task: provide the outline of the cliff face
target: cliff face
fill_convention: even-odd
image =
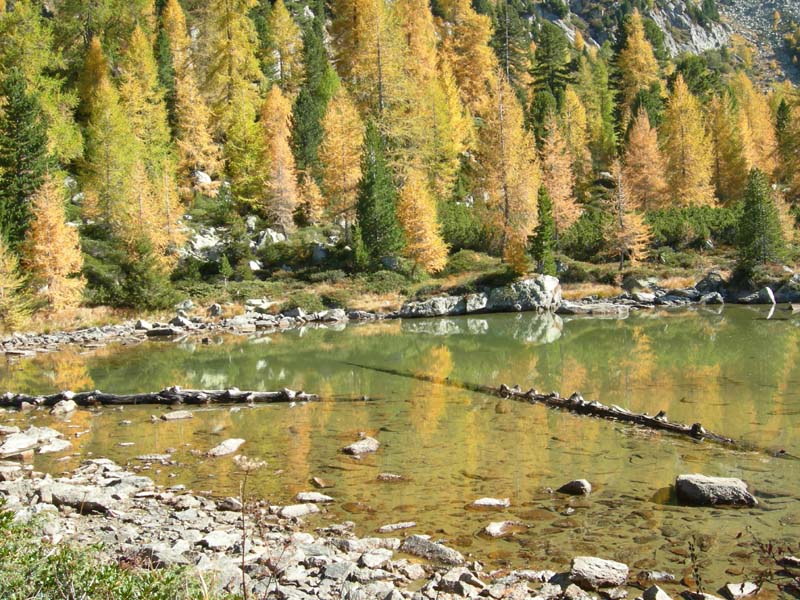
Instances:
[[[665,35],[665,44],[672,57],[685,52],[697,54],[726,45],[732,31],[727,25],[717,22],[710,21],[704,26],[694,20],[687,10],[685,2],[664,2],[648,11],[647,15],[657,23]]]

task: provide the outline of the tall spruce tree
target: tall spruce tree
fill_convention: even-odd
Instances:
[[[551,199],[545,186],[541,186],[538,195],[538,223],[536,227],[532,245],[532,254],[540,272],[549,275],[556,275],[555,247],[556,243],[556,227]]]
[[[501,67],[506,77],[510,82],[515,91],[524,103],[527,99],[528,89],[530,85],[530,70],[532,65],[531,38],[519,5],[514,0],[499,0],[493,16],[494,31],[491,43]]]
[[[779,260],[784,250],[784,240],[782,236],[779,211],[773,198],[769,178],[757,168],[751,168],[744,197],[743,208],[739,221],[738,244],[738,265],[741,270],[749,274],[758,266]]]
[[[568,61],[568,42],[560,28],[548,21],[544,21],[538,34],[533,71],[534,78],[538,89],[548,89],[560,102],[564,89],[570,80]]]
[[[360,183],[357,204],[357,214],[360,236],[369,258],[370,265],[374,267],[379,266],[383,259],[394,256],[402,250],[404,245],[404,237],[397,215],[397,207],[398,193],[385,154],[384,142],[375,122],[370,120],[366,129],[362,160],[362,178]]]
[[[49,157],[47,149],[47,130],[38,100],[28,92],[23,74],[15,68],[8,73],[0,86],[0,104],[4,108],[0,112],[0,233],[15,250],[24,238],[31,215],[30,200],[42,184],[49,165]]]

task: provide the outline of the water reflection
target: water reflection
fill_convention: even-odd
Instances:
[[[762,539],[795,538],[800,529],[798,462],[750,453],[734,453],[712,446],[471,393],[452,383],[515,384],[568,393],[579,390],[587,397],[653,414],[662,409],[673,419],[702,423],[709,429],[800,455],[800,367],[798,363],[799,322],[783,314],[764,321],[765,314],[747,309],[637,315],[625,320],[562,319],[551,315],[504,315],[358,325],[341,330],[315,329],[201,345],[150,344],[86,355],[71,350],[0,368],[0,388],[40,393],[60,388],[141,391],[177,384],[189,387],[292,388],[319,392],[325,401],[308,405],[204,410],[188,421],[150,423],[153,407],[79,414],[65,425],[70,432],[91,431],[75,440],[80,451],[127,462],[142,454],[172,449],[180,466],[151,474],[162,482],[236,494],[238,478],[230,458],[208,459],[200,455],[227,437],[245,437],[244,452],[268,460],[269,468],[257,475],[250,489],[275,502],[285,502],[319,476],[333,483],[334,517],[355,519],[362,534],[391,521],[416,520],[419,532],[449,538],[455,546],[498,564],[560,566],[575,553],[591,552],[626,561],[638,568],[665,568],[682,575],[689,537],[702,535],[712,559],[707,576],[722,583],[725,569],[751,549],[749,536],[735,537],[749,525]],[[741,511],[687,509],[663,503],[663,493],[681,471],[744,477],[765,498],[760,509]],[[511,539],[476,543],[474,535],[491,519],[524,520],[531,529]],[[379,453],[357,460],[338,451],[363,431],[377,436],[383,444]],[[587,499],[564,498],[546,491],[576,476],[590,478],[597,491]],[[465,510],[464,506],[479,496],[511,497],[512,507],[495,515]],[[423,375],[431,381],[389,375],[357,364]],[[389,471],[408,478],[401,484],[379,483],[376,475]],[[37,424],[49,418],[36,414]]]

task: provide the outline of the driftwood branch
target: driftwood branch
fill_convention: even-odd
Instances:
[[[79,406],[88,407],[106,405],[116,406],[121,405],[177,405],[181,404],[196,405],[244,403],[272,403],[319,400],[318,396],[300,391],[296,392],[288,389],[272,392],[244,391],[234,388],[223,390],[194,390],[173,386],[157,392],[123,395],[119,395],[95,391],[78,393],[66,391],[50,395],[35,396],[8,392],[0,396],[0,407],[20,409],[25,402],[35,407],[51,407],[61,401],[72,400]]]
[[[511,387],[504,385],[496,387],[457,381],[449,378],[444,379],[430,376],[422,373],[413,373],[352,363],[348,365],[427,382],[444,385],[487,395],[532,403],[539,403],[551,408],[568,411],[575,414],[628,423],[651,429],[689,437],[696,440],[705,440],[741,450],[762,451],[778,457],[793,458],[783,450],[774,451],[757,448],[750,444],[706,430],[699,422],[691,425],[669,421],[663,410],[654,416],[643,413],[635,413],[614,405],[608,406],[595,401],[586,401],[578,392],[567,398],[561,397],[558,393],[540,394],[534,389],[523,391],[517,386]]]

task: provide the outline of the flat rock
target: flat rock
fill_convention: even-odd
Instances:
[[[38,452],[39,454],[54,453],[62,452],[67,450],[72,447],[72,443],[67,440],[57,438],[39,447]]]
[[[380,527],[378,530],[379,533],[390,533],[416,527],[417,523],[412,521],[402,522],[390,524],[385,525]]]
[[[179,410],[166,413],[161,415],[161,419],[166,421],[170,421],[186,419],[193,418],[193,412],[186,410]]]
[[[406,538],[401,544],[400,551],[436,562],[458,566],[464,564],[465,560],[461,553],[442,544],[430,540],[429,536],[418,535],[414,535]]]
[[[280,511],[280,516],[284,518],[300,518],[312,514],[321,512],[319,508],[316,504],[310,503],[305,503],[301,504],[291,505],[283,507]]]
[[[622,563],[595,557],[584,557],[573,558],[569,577],[572,582],[586,589],[595,590],[606,587],[616,587],[626,584],[629,572],[628,566]]]
[[[240,536],[225,531],[217,530],[209,533],[198,542],[202,546],[214,550],[226,550],[232,547]]]
[[[676,477],[676,491],[678,499],[683,503],[700,506],[732,505],[737,506],[756,506],[759,502],[748,490],[745,482],[737,478],[712,477],[699,474],[687,474]]]
[[[557,492],[572,495],[587,495],[591,493],[592,489],[591,483],[585,479],[579,479],[568,482],[557,489]]]
[[[406,481],[405,477],[401,475],[392,473],[385,472],[381,473],[377,476],[377,480],[382,482],[389,483],[398,483]]]
[[[0,458],[15,456],[34,449],[54,439],[61,437],[61,433],[48,427],[39,427],[31,426],[25,431],[8,435],[0,446]]]
[[[358,455],[376,452],[380,446],[380,442],[372,437],[366,436],[358,441],[343,448],[344,453],[352,455]]]
[[[744,582],[740,583],[727,583],[720,591],[724,596],[730,600],[737,600],[754,595],[760,590],[759,586],[757,584],[750,582]]]
[[[301,492],[296,495],[295,499],[299,502],[304,503],[329,503],[334,501],[334,498],[318,492]]]
[[[78,406],[72,399],[68,399],[66,400],[62,400],[55,404],[50,411],[51,414],[56,415],[64,415],[68,414],[77,410]]]
[[[209,457],[220,457],[232,454],[238,450],[245,442],[245,440],[240,438],[232,438],[224,441],[218,445],[211,449],[207,453]]]
[[[521,522],[515,521],[500,521],[498,522],[492,522],[484,528],[484,533],[493,538],[501,538],[510,536],[525,530],[526,528]]]
[[[506,508],[510,507],[511,503],[509,498],[498,498],[484,497],[476,500],[471,504],[472,507],[477,508]]]
[[[656,585],[653,585],[645,590],[642,595],[643,600],[672,600],[671,596],[664,591],[663,589]]]
[[[360,565],[367,568],[374,569],[380,568],[390,562],[394,554],[392,550],[384,548],[378,548],[362,554],[359,560]]]
[[[42,501],[58,506],[68,506],[76,509],[82,513],[90,513],[94,512],[105,513],[117,506],[119,502],[100,488],[94,486],[67,484],[69,483],[50,482],[40,488],[39,493]]]

